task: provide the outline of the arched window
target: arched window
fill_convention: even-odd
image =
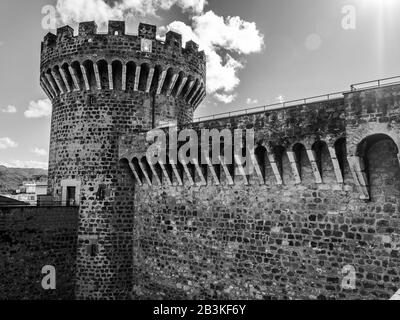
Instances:
[[[398,156],[399,151],[397,146],[393,140],[388,136],[384,134],[378,134],[367,137],[359,144],[357,150],[357,155],[364,161],[365,171],[368,181],[371,201],[380,201],[385,202],[389,199],[395,199],[400,197],[400,168]]]

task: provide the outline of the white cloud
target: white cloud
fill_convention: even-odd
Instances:
[[[226,104],[232,103],[236,98],[238,96],[235,94],[230,95],[228,94],[223,94],[215,93],[214,95],[216,99]]]
[[[167,31],[172,30],[181,34],[184,42],[192,40],[198,43],[201,50],[204,50],[207,57],[207,90],[209,94],[214,94],[218,91],[222,91],[222,95],[227,95],[232,96],[231,92],[241,83],[238,74],[240,69],[244,68],[244,64],[231,56],[234,54],[240,57],[253,53],[259,52],[262,50],[264,43],[263,35],[257,30],[255,23],[251,23],[244,21],[239,17],[231,17],[225,18],[218,16],[211,10],[205,13],[192,18],[192,27],[180,21],[173,22],[166,27],[159,29],[164,33]],[[215,95],[217,99],[221,100],[221,93]]]
[[[248,105],[253,105],[258,103],[259,102],[258,99],[247,98],[246,103]]]
[[[11,168],[29,168],[48,169],[48,163],[46,162],[34,161],[28,160],[30,161],[13,160],[9,162],[1,162],[0,160],[0,165],[5,166]]]
[[[123,19],[132,15],[139,15],[144,16],[146,15],[157,16],[157,11],[162,10],[169,10],[174,6],[178,6],[185,12],[187,11],[194,14],[198,14],[202,12],[207,4],[207,0],[124,0],[110,4],[106,1],[102,0],[58,0],[56,7],[60,17],[60,23],[70,23],[95,20],[100,25],[112,19]]]
[[[10,148],[15,148],[19,145],[18,144],[8,137],[3,137],[5,138],[0,138],[0,150],[4,150]]]
[[[47,117],[51,116],[52,107],[51,102],[48,98],[43,100],[38,100],[37,102],[33,101],[30,102],[28,109],[24,113],[25,117],[30,118],[40,118]]]
[[[4,113],[15,113],[17,112],[17,108],[14,106],[10,105],[5,108],[1,109],[1,112]]]
[[[32,152],[39,156],[43,156],[41,157],[47,156],[47,151],[44,149],[38,148],[36,148],[32,150]]]
[[[113,2],[102,0],[57,0],[57,7],[60,23],[69,24],[76,22],[95,20],[99,25],[111,19],[125,19],[131,15],[156,16],[159,10],[167,10],[176,5],[189,14],[190,26],[178,20],[166,26],[159,28],[160,34],[172,30],[182,34],[184,43],[190,40],[196,41],[205,52],[207,59],[207,90],[210,95],[223,91],[219,94],[232,96],[232,92],[240,83],[238,73],[244,67],[243,56],[262,51],[264,44],[264,38],[254,22],[248,22],[238,17],[224,17],[216,15],[213,11],[204,12],[204,8],[208,4],[206,0],[124,0],[117,2]]]

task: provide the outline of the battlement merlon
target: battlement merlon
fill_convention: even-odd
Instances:
[[[40,84],[50,99],[76,91],[82,91],[95,92],[99,90],[114,90],[143,92],[151,94],[171,96],[186,101],[191,107],[196,108],[204,100],[206,93],[206,58],[203,51],[199,52],[199,46],[193,41],[187,42],[185,47],[182,46],[182,35],[172,31],[167,32],[165,41],[156,40],[156,26],[143,23],[139,24],[138,35],[126,35],[125,21],[108,21],[108,33],[98,33],[98,27],[94,21],[79,23],[78,35],[74,36],[74,29],[69,26],[58,27],[56,35],[48,32],[42,43]]]
[[[170,31],[166,33],[166,42],[156,39],[157,26],[140,23],[138,29],[138,34],[134,35],[126,34],[125,21],[108,21],[108,33],[99,33],[97,24],[93,21],[89,22],[83,22],[79,23],[77,36],[74,35],[74,29],[69,26],[64,26],[57,29],[56,35],[49,33],[45,36],[42,45],[42,64],[54,57],[54,53],[58,51],[61,56],[66,45],[70,45],[81,46],[90,50],[90,43],[95,44],[98,40],[102,43],[109,42],[117,46],[125,43],[132,48],[141,48],[144,39],[152,42],[153,49],[164,51],[172,51],[183,56],[196,56],[197,59],[205,64],[206,60],[204,51],[199,51],[199,47],[194,41],[188,41],[185,48],[182,47],[182,36],[176,32]]]

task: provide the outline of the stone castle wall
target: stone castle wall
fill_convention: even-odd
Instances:
[[[195,129],[255,128],[258,159],[263,182],[258,171],[248,177],[249,183],[234,170],[229,171],[236,182],[231,186],[225,171],[215,166],[202,171],[208,183],[203,187],[197,170],[192,171],[195,185],[191,184],[186,170],[181,171],[181,178],[177,177],[174,170],[170,170],[171,186],[162,171],[160,185],[151,169],[147,172],[151,185],[147,182],[146,175],[137,165],[146,149],[142,136],[123,137],[120,142],[120,155],[126,163],[131,160],[131,167],[141,180],[136,179],[134,231],[134,282],[133,297],[142,299],[155,298],[179,299],[183,298],[256,299],[389,299],[400,287],[400,249],[399,217],[400,169],[398,157],[399,143],[399,100],[400,86],[390,86],[382,88],[348,93],[341,99],[279,110],[188,125]],[[355,284],[351,289],[345,285],[354,272]],[[214,170],[218,178],[218,182],[210,172]]]

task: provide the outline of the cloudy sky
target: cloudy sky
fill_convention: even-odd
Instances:
[[[289,100],[350,89],[350,84],[374,79],[400,75],[400,44],[398,40],[400,27],[400,1],[396,0],[185,0],[122,0],[116,1],[94,0],[0,0],[0,164],[16,167],[47,167],[51,106],[39,86],[39,68],[40,42],[51,24],[45,13],[54,12],[56,26],[67,24],[73,25],[78,21],[95,20],[100,24],[108,19],[127,19],[128,32],[135,33],[139,21],[156,24],[161,38],[168,29],[182,33],[185,41],[192,39],[199,43],[207,55],[208,65],[207,85],[208,97],[198,110],[196,117],[274,103],[282,99]]]

